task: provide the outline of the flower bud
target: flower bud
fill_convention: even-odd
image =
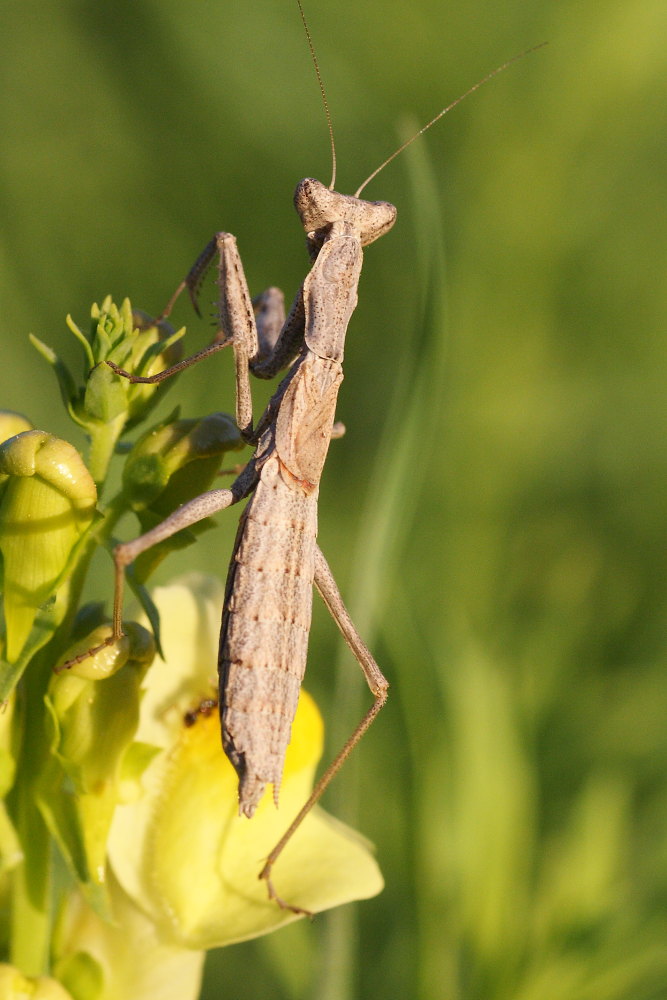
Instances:
[[[6,629],[5,659],[11,663],[16,661],[31,630],[37,609],[53,594],[71,572],[75,547],[94,519],[97,495],[94,483],[78,452],[68,443],[42,431],[32,430],[13,437],[0,446],[0,545],[4,566],[4,606]]]
[[[107,361],[138,376],[152,375],[174,364],[180,357],[181,349],[177,341],[184,335],[184,329],[177,332],[165,321],[155,321],[140,311],[133,312],[129,300],[125,299],[119,309],[108,295],[99,307],[96,303],[92,308],[92,330],[87,337],[68,315],[68,326],[79,342],[84,354],[85,382],[81,385],[52,349],[32,335],[31,342],[54,369],[59,382],[62,397],[70,417],[87,431],[91,441],[89,465],[94,479],[99,483],[105,479],[110,459],[122,434],[146,415],[165,391],[160,384],[133,383],[112,370]]]
[[[107,624],[99,626],[69,648],[63,658],[64,663],[72,664],[67,667],[67,675],[90,680],[103,680],[113,675],[129,661],[149,664],[155,656],[155,643],[150,633],[135,622],[126,622],[124,626],[124,635],[118,640],[111,642],[112,628]],[[98,650],[92,655],[87,655],[90,650]],[[64,672],[63,668],[57,668],[56,673]]]
[[[156,401],[156,394],[160,392],[160,384],[132,383],[123,377],[119,379],[103,362],[108,360],[138,376],[151,376],[177,363],[182,353],[179,341],[185,330],[176,331],[166,320],[156,321],[142,310],[132,310],[129,300],[125,299],[119,309],[107,295],[101,306],[93,305],[91,312],[92,321],[91,342],[92,364],[86,391],[86,409],[90,415],[107,422],[111,416],[107,401],[114,400],[112,410],[123,401],[127,427],[131,426],[146,415]],[[107,378],[113,376],[113,390]],[[74,329],[74,324],[69,320],[70,329]]]
[[[78,869],[82,881],[104,882],[107,835],[114,810],[120,798],[124,755],[133,741],[138,723],[142,680],[155,652],[154,642],[149,632],[135,623],[126,623],[126,636],[87,661],[83,659],[70,670],[56,674],[51,678],[47,699],[52,725],[52,752],[62,768],[57,771],[55,763],[43,777],[40,789],[40,806],[49,817],[51,827],[67,856],[77,857],[77,845],[82,844],[87,870]],[[104,630],[97,630],[85,640],[99,643],[105,639]]]
[[[126,635],[96,655],[75,665],[72,669],[52,676],[49,688],[49,704],[57,729],[57,740],[52,747],[80,791],[91,791],[115,775],[120,757],[134,735],[139,717],[139,690],[142,679],[155,654],[154,640],[148,631],[135,622],[125,624]],[[100,642],[104,630],[98,629],[85,640]]]
[[[149,530],[179,506],[209,489],[219,469],[221,457],[228,451],[243,448],[243,443],[233,418],[227,414],[218,412],[200,419],[184,419],[158,426],[140,438],[128,456],[123,473],[123,488],[126,499],[137,514],[143,531]],[[191,526],[187,535],[180,534],[157,545],[140,556],[135,564],[137,580],[143,581],[168,552],[181,547],[207,526],[203,523]]]
[[[132,372],[144,376],[152,376],[176,364],[183,355],[181,339],[185,333],[184,327],[176,331],[170,322],[164,319],[158,321],[141,309],[133,309],[132,314],[134,325],[134,339],[130,365]],[[167,390],[170,379],[163,383],[154,385],[138,383],[133,384],[130,396],[130,420],[128,426],[132,427],[150,411],[157,400]]]
[[[14,436],[27,430],[31,430],[33,426],[29,420],[21,414],[14,411],[4,410],[0,410],[0,443],[5,441]]]
[[[129,503],[135,511],[150,507],[163,515],[207,489],[218,471],[221,455],[228,451],[243,448],[243,443],[233,418],[225,413],[217,412],[200,419],[180,419],[154,428],[139,439],[128,456],[123,473],[123,488]]]

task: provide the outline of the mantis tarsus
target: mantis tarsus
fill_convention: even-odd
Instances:
[[[295,206],[305,230],[312,266],[285,321],[281,293],[271,288],[258,301],[257,321],[233,235],[220,233],[208,244],[162,315],[167,315],[180,291],[187,287],[194,303],[203,274],[217,256],[220,329],[212,345],[153,378],[138,378],[120,369],[114,370],[135,382],[157,382],[229,344],[235,356],[237,421],[244,440],[256,448],[253,457],[228,489],[214,489],[183,505],[162,523],[135,540],[118,545],[114,552],[116,577],[112,641],[122,635],[121,611],[124,570],[140,553],[186,527],[251,496],[241,518],[227,579],[219,648],[219,702],[224,750],[238,774],[240,812],[251,818],[268,782],[272,783],[276,803],[306,659],[312,604],[312,586],[316,587],[362,669],[374,701],[266,861],[259,877],[266,881],[270,898],[298,913],[306,911],[284,902],[274,890],[270,872],[286,844],[386,702],[388,683],[351,621],[328,565],[316,541],[318,485],[333,431],[347,326],[356,305],[363,248],[387,232],[396,220],[396,209],[387,202],[369,202],[358,197],[367,180],[353,197],[341,194],[313,179],[302,180],[296,188]],[[287,366],[288,371],[254,427],[249,374],[270,379]],[[412,141],[472,91],[510,64],[510,59],[446,108],[407,142]],[[406,146],[406,142],[368,180]],[[198,713],[190,713],[190,725]]]

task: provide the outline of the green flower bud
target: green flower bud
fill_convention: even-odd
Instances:
[[[31,430],[33,426],[29,420],[21,414],[14,411],[4,410],[0,410],[0,442],[3,442],[14,436],[27,430]]]
[[[118,642],[106,647],[93,657],[82,660],[71,669],[54,675],[49,686],[49,706],[58,732],[53,748],[78,791],[89,792],[99,789],[104,783],[116,778],[120,759],[133,737],[139,719],[139,691],[142,679],[155,654],[154,640],[149,632],[137,623],[130,622],[125,625],[126,633]],[[100,644],[111,632],[107,626],[92,632],[77,648],[89,643]]]
[[[125,299],[119,309],[107,295],[101,306],[92,305],[92,329],[87,337],[69,316],[68,325],[84,352],[84,384],[80,385],[55,352],[36,337],[31,336],[32,343],[53,367],[57,375],[63,400],[71,418],[86,430],[91,439],[90,466],[95,481],[99,483],[104,480],[110,459],[121,435],[146,415],[164,392],[164,386],[134,383],[116,373],[104,362],[108,361],[139,376],[152,375],[176,363],[182,351],[177,341],[184,335],[184,329],[177,332],[165,321],[157,322],[141,312],[132,310],[129,300]]]
[[[147,313],[138,309],[132,309],[132,315],[134,326],[132,348],[129,367],[132,372],[144,376],[152,376],[176,364],[182,356],[182,346],[181,339],[185,333],[185,328],[175,331],[173,326],[165,319],[157,321]],[[168,387],[171,379],[156,385],[136,383],[131,385],[131,390],[129,394],[130,412],[129,429],[145,417]]]
[[[151,508],[164,515],[209,487],[218,471],[221,455],[228,451],[243,448],[243,443],[233,418],[225,413],[217,412],[200,419],[182,419],[161,425],[151,430],[139,439],[128,456],[123,473],[123,490],[134,511]]]
[[[86,388],[85,403],[86,415],[102,422],[109,422],[121,411],[125,413],[127,427],[131,426],[146,415],[155,402],[161,386],[131,382],[115,375],[103,362],[108,360],[136,375],[144,377],[153,375],[176,363],[181,355],[180,339],[186,331],[175,332],[171,324],[164,320],[158,322],[141,310],[132,310],[129,300],[125,299],[119,309],[107,295],[100,308],[94,303],[91,313],[93,322],[90,343],[92,363]],[[80,332],[69,319],[70,329]]]
[[[63,662],[75,661],[67,669],[67,675],[90,680],[102,680],[113,675],[130,660],[149,664],[155,656],[155,646],[153,638],[149,632],[134,622],[124,623],[125,634],[117,641],[109,642],[112,632],[111,626],[107,624],[98,627],[70,647],[63,658]],[[87,655],[92,648],[98,651],[93,655]],[[57,668],[56,673],[64,672],[61,668]]]
[[[91,659],[88,664],[83,660],[71,670],[54,675],[51,679],[46,700],[52,723],[51,749],[55,759],[43,774],[40,784],[39,803],[54,835],[82,881],[102,885],[105,879],[106,842],[114,811],[121,796],[124,757],[133,741],[138,723],[142,680],[155,652],[152,635],[136,623],[127,623],[124,638]],[[100,629],[85,640],[99,643],[106,637]]]
[[[49,977],[43,976],[33,978],[26,977],[12,965],[1,963],[0,968],[0,1000],[72,1000],[71,994],[56,980]]]
[[[176,420],[156,427],[140,438],[128,456],[123,473],[123,489],[126,499],[137,514],[143,531],[147,531],[161,521],[179,506],[209,489],[219,469],[221,456],[229,451],[243,448],[243,443],[233,418],[226,413],[214,413],[201,419]],[[136,578],[143,581],[167,553],[190,543],[199,532],[207,528],[205,521],[143,553],[135,563]]]
[[[16,435],[0,446],[0,549],[4,565],[4,606],[6,630],[6,660],[11,663],[16,661],[30,632],[38,608],[52,596],[73,569],[75,547],[94,519],[97,496],[94,483],[78,452],[68,443],[42,431],[34,430]]]

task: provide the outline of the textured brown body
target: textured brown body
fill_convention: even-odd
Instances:
[[[219,650],[219,675],[223,746],[239,777],[239,810],[251,817],[268,783],[272,783],[276,802],[305,666],[311,617],[317,530],[317,502],[319,482],[330,442],[338,392],[342,379],[342,360],[346,327],[356,304],[357,284],[362,261],[361,242],[357,234],[344,230],[322,246],[302,289],[304,336],[301,352],[269,405],[270,420],[257,445],[253,466],[259,479],[241,520],[227,581]]]
[[[274,784],[274,798],[278,793],[286,750],[306,664],[308,637],[311,619],[315,544],[317,529],[317,489],[308,493],[288,486],[281,474],[280,463],[275,450],[262,467],[260,481],[242,516],[228,576],[220,642],[220,698],[224,749],[239,774],[239,799],[245,815],[251,815],[269,781]]]
[[[336,273],[325,284],[340,300],[321,330],[327,331],[326,356],[317,355],[305,342],[300,355],[272,401],[276,417],[259,440],[254,462],[259,479],[241,520],[228,576],[219,647],[219,676],[223,747],[239,776],[239,809],[251,817],[268,782],[273,784],[276,803],[301,683],[305,671],[311,616],[317,530],[318,487],[330,440],[342,370],[337,358],[356,299],[356,282],[348,289]],[[358,272],[361,266],[361,249],[357,240],[347,238],[322,251],[314,268],[317,274],[342,252],[344,266]],[[317,317],[322,297],[322,279],[312,289],[306,281],[303,292],[306,329]]]

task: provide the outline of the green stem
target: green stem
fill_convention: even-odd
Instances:
[[[48,969],[51,922],[51,884],[50,837],[39,812],[27,799],[25,795],[21,793],[17,821],[18,833],[23,846],[24,860],[12,875],[11,931],[10,960],[25,975],[32,976],[43,975]]]
[[[109,466],[115,450],[116,445],[125,425],[127,418],[127,414],[123,412],[112,422],[96,426],[91,433],[90,446],[88,460],[88,467],[92,477],[100,492],[107,476]]]
[[[111,539],[113,531],[118,521],[129,509],[127,501],[124,492],[120,491],[108,504],[105,510],[104,519],[99,529],[95,533],[95,538],[98,544],[105,544]]]
[[[36,806],[35,784],[48,750],[44,728],[43,694],[50,674],[41,651],[38,655],[39,664],[33,662],[30,685],[24,685],[17,710],[22,716],[20,727],[23,737],[18,764],[17,778],[8,805],[22,847],[23,861],[11,874],[10,959],[26,976],[42,975],[48,970],[49,948],[52,913],[51,884],[51,845],[49,833]]]
[[[70,632],[73,618],[79,607],[81,596],[92,557],[99,547],[105,548],[111,540],[115,526],[119,520],[129,509],[123,492],[121,490],[107,506],[104,513],[104,517],[90,533],[87,543],[70,581],[70,604],[71,614],[65,619],[61,633],[68,637]]]

